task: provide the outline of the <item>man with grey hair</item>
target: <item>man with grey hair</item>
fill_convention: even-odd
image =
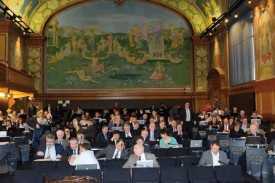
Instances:
[[[159,167],[159,165],[154,154],[150,153],[144,153],[144,146],[141,144],[136,144],[134,147],[134,154],[131,155],[127,161],[123,166],[123,168],[135,168],[137,163],[137,161],[152,160],[153,160],[153,167]]]
[[[58,130],[56,133],[57,139],[55,141],[56,144],[61,144],[63,146],[64,150],[69,146],[69,141],[66,139],[64,139],[64,131],[62,130]]]
[[[261,139],[261,144],[264,144],[265,142],[264,136],[261,134],[257,132],[257,126],[255,124],[251,124],[253,125],[250,125],[250,133],[246,136],[259,136]]]
[[[69,142],[69,146],[65,149],[64,157],[66,157],[66,159],[71,156],[78,155],[79,153],[79,147],[78,149],[79,142],[77,138],[71,138]]]

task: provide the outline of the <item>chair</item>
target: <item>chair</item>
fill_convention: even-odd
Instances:
[[[108,169],[109,168],[122,168],[122,166],[126,163],[127,159],[114,159],[110,160],[107,160],[105,161],[104,168]],[[101,169],[103,169],[102,166]]]
[[[215,167],[216,175],[217,180],[221,183],[244,183],[245,181],[244,177],[243,176],[241,166],[237,165],[226,165],[222,166],[217,166]]]
[[[66,176],[72,176],[73,174],[73,170],[69,170],[71,169],[67,170],[51,170],[45,171],[45,180],[57,180],[61,179]]]
[[[67,169],[73,169],[74,171],[75,167],[76,166],[72,166],[67,162],[69,161],[58,161],[57,160],[55,169],[59,170],[57,169],[64,169],[62,170]]]
[[[103,172],[103,183],[127,183],[131,182],[131,174],[130,169],[123,169],[121,168],[117,169],[113,169],[109,168],[111,169],[104,169]]]
[[[43,183],[44,181],[44,171],[36,170],[22,170],[20,171],[16,171],[14,177],[14,183],[33,183],[31,182],[39,183]]]
[[[54,170],[56,165],[55,161],[34,161],[32,164],[32,169],[37,170]]]
[[[199,166],[197,167],[195,166],[188,168],[189,172],[188,170],[189,177],[189,181],[192,183],[216,183],[217,181],[215,175],[214,168],[211,166]]]
[[[168,158],[162,157],[164,158],[157,158],[157,162],[159,163],[160,168],[165,167],[175,167],[176,165],[176,159],[174,158]]]
[[[185,167],[194,166],[198,165],[199,159],[198,157],[186,156],[184,157],[178,157],[176,161],[176,165],[178,166]]]
[[[102,171],[99,169],[95,169],[93,170],[75,170],[73,174],[73,175],[78,176],[88,176],[96,178],[98,181],[102,182]]]
[[[188,183],[188,180],[187,167],[166,167],[161,169],[161,182],[164,183]]]
[[[133,168],[132,171],[132,183],[136,183],[141,182],[159,183],[160,179],[159,168]]]
[[[168,149],[168,151],[167,156],[170,157],[174,157],[183,156],[187,155],[187,149],[185,148],[170,148],[172,149]]]
[[[168,150],[166,149],[165,149],[159,148],[161,149],[156,149],[151,152],[157,157],[167,157]]]

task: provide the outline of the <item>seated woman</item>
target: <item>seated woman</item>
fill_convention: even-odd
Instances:
[[[160,129],[160,134],[161,138],[159,143],[159,147],[162,148],[166,148],[178,146],[180,145],[178,144],[176,139],[174,137],[170,137],[167,133],[166,129],[162,129],[161,131]]]

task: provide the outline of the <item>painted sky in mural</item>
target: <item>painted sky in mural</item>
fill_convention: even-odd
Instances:
[[[95,2],[79,6],[58,15],[52,19],[47,28],[47,45],[46,68],[46,89],[78,89],[101,88],[118,88],[122,87],[135,88],[183,88],[190,87],[191,83],[191,57],[190,30],[184,19],[162,8],[145,3],[132,2],[130,1],[119,7],[112,3],[106,2]]]

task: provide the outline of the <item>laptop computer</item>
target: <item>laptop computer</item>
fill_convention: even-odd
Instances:
[[[140,161],[142,160],[138,161],[137,162],[136,167],[139,168],[149,167],[153,167],[153,160],[146,160]]]
[[[121,127],[113,127],[111,128],[113,132],[114,131],[124,131],[122,129],[122,125]]]
[[[246,144],[261,144],[261,137],[259,136],[247,136],[246,140]]]
[[[202,140],[191,140],[190,143],[190,148],[195,148],[202,147]]]
[[[7,131],[0,131],[0,137],[7,137]]]
[[[145,124],[145,120],[137,120],[137,121],[140,125],[144,125]]]
[[[76,165],[75,171],[76,170],[88,170],[97,169],[97,164],[79,164],[81,165]]]
[[[206,126],[208,122],[204,120],[205,121],[200,121],[199,124],[201,126]]]
[[[260,125],[261,123],[261,119],[251,119],[251,124],[253,124],[256,120]]]

